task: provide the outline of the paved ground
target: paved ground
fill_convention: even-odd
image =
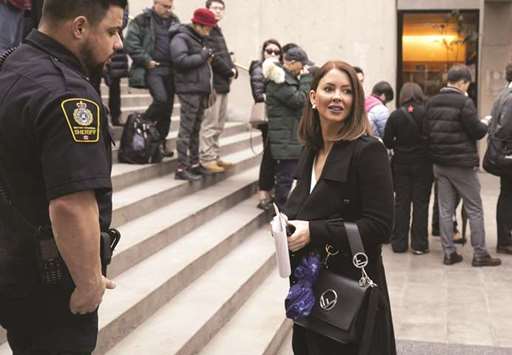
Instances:
[[[512,256],[501,255],[503,265],[496,268],[475,268],[471,267],[472,249],[470,245],[458,248],[464,257],[463,263],[445,267],[442,263],[442,249],[438,238],[430,237],[431,254],[416,257],[410,253],[402,254],[394,254],[388,245],[385,249],[384,256],[391,298],[396,335],[400,340],[421,341],[421,342],[477,345],[492,347],[509,347],[495,354],[512,354]],[[499,180],[487,174],[481,174],[482,196],[484,203],[487,244],[490,252],[495,255],[496,237],[495,207],[499,191]],[[403,342],[400,346],[404,349],[424,348],[424,344]],[[491,354],[490,349],[481,348],[478,354]],[[414,354],[431,353],[408,351],[402,353]],[[450,351],[446,354],[466,353]]]

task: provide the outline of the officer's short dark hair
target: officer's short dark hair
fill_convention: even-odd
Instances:
[[[507,82],[512,82],[512,63],[510,63],[506,66],[505,70],[506,78]]]
[[[225,4],[223,0],[207,0],[205,4],[205,7],[209,9],[213,2],[216,2],[222,4],[225,9]]]
[[[127,5],[127,0],[45,0],[43,6],[42,19],[54,22],[59,22],[75,18],[79,16],[85,16],[90,23],[95,24],[102,20],[110,7],[111,6],[118,6],[125,9]]]
[[[394,93],[393,89],[389,83],[385,81],[380,81],[373,86],[372,91],[372,95],[377,96],[385,95],[385,101],[388,102],[392,101],[394,97]]]
[[[472,81],[472,77],[470,69],[465,65],[459,64],[458,64],[451,67],[448,72],[447,79],[448,83],[456,83],[462,80],[462,81],[466,82],[470,82]]]

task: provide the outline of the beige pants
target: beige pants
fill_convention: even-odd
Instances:
[[[206,164],[219,159],[220,155],[219,139],[224,129],[226,117],[228,100],[228,94],[217,94],[215,104],[205,111],[200,134],[200,157],[201,163]]]

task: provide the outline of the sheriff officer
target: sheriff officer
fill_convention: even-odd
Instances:
[[[23,45],[7,57],[0,69],[0,161],[3,180],[13,212],[9,215],[21,218],[6,218],[6,212],[0,216],[0,323],[7,331],[8,342],[14,354],[47,355],[90,354],[96,346],[98,327],[97,309],[106,290],[114,287],[114,283],[103,276],[100,258],[100,232],[108,229],[112,214],[111,144],[105,112],[100,98],[88,81],[88,76],[100,69],[116,50],[122,48],[119,32],[121,28],[126,0],[45,0],[41,22],[38,29],[31,32]],[[42,265],[41,261],[56,255],[58,250],[67,276],[63,281],[51,282],[54,276],[59,280],[59,273],[51,270],[55,265]],[[48,231],[46,243],[27,231],[26,225]],[[51,241],[57,247],[51,251]]]

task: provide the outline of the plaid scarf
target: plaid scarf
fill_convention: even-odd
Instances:
[[[32,0],[8,0],[9,3],[13,6],[21,10],[31,10],[32,4]]]

